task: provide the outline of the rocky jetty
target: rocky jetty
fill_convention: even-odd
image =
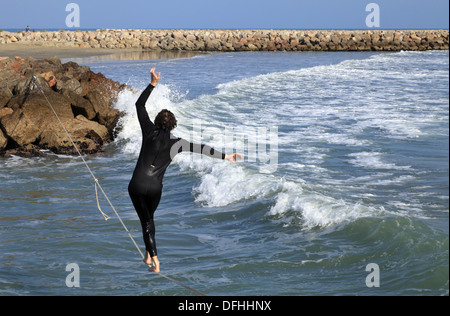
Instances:
[[[113,140],[116,126],[121,115],[118,110],[112,107],[120,91],[125,87],[99,73],[94,73],[86,66],[80,66],[73,62],[62,64],[59,58],[55,57],[40,60],[30,57],[25,59],[19,58],[0,58],[0,155],[13,154],[27,156],[33,156],[42,155],[42,149],[50,150],[55,153],[68,154],[76,154],[76,150],[61,126],[48,103],[50,103],[82,153],[88,154],[97,152],[102,150],[102,145]],[[33,87],[32,80],[35,75],[43,91]]]
[[[390,51],[413,50],[449,50],[449,30],[356,30],[352,31],[342,30],[321,30],[317,31],[311,30],[143,30],[131,29],[125,30],[107,29],[92,31],[21,32],[13,33],[0,31],[0,44],[20,43],[44,46],[123,49],[138,49],[158,51]]]

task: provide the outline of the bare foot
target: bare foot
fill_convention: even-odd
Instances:
[[[152,265],[152,261],[149,253],[147,250],[145,257],[143,261],[144,263],[150,266]]]
[[[151,258],[153,262],[153,266],[148,270],[151,272],[159,273],[160,271],[160,263],[157,257],[157,256]]]

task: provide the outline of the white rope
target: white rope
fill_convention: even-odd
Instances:
[[[30,84],[39,89],[51,109],[70,140],[73,146],[82,160],[84,164],[90,173],[94,181],[96,194],[97,206],[100,212],[106,221],[111,218],[104,213],[101,209],[99,201],[97,187],[98,187],[109,204],[112,209],[119,220],[124,229],[127,233],[129,237],[138,251],[144,261],[145,257],[143,253],[132,236],[122,219],[108,197],[103,188],[87,163],[67,130],[56,112],[47,97],[44,91],[37,78],[33,74]],[[202,296],[207,296],[207,295],[188,286],[174,279],[164,275],[161,273],[157,273],[161,276],[193,292]],[[150,269],[148,270],[152,272],[152,265],[148,265]]]
[[[98,191],[97,187],[99,186],[99,180],[97,179],[95,179],[95,188],[96,200],[98,209],[105,219],[105,221],[107,221],[111,218],[109,216],[102,211],[99,201]]]

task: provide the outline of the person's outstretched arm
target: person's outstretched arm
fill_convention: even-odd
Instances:
[[[155,126],[149,117],[147,111],[145,107],[147,101],[156,85],[158,84],[160,77],[160,72],[157,76],[155,73],[155,68],[152,68],[150,72],[152,77],[152,81],[148,86],[143,92],[137,101],[136,106],[138,118],[141,128],[144,135],[149,135],[155,128]]]
[[[238,159],[242,159],[242,155],[238,153],[230,154],[232,155],[227,155],[207,145],[201,144],[202,145],[191,143],[186,140],[179,138],[176,144],[178,149],[177,153],[186,152],[191,152],[200,154],[205,155],[209,157],[224,160],[233,161],[237,161]]]

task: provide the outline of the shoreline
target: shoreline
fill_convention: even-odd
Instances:
[[[106,56],[115,53],[110,49],[97,49],[91,48],[69,47],[52,47],[34,44],[11,43],[7,44],[0,45],[0,57],[19,57],[26,58],[31,56],[38,59],[42,59],[47,57],[56,56],[60,58],[77,58],[99,56]]]
[[[62,58],[71,57],[104,56],[117,53],[136,52],[189,52],[194,53],[217,52],[252,51],[384,51],[449,50],[449,30],[443,30],[172,30],[106,29],[93,31],[45,31],[27,32],[23,31],[15,32],[0,31],[0,56],[22,55],[30,50],[38,56],[47,57],[46,53],[50,50]]]
[[[100,58],[105,59],[128,60],[157,59],[166,59],[187,58],[199,55],[207,54],[208,52],[171,51],[148,51],[140,49],[126,49],[94,48],[70,47],[58,47],[46,46],[34,44],[11,43],[0,45],[0,58],[5,57],[11,58],[18,57],[24,58],[31,57],[38,59],[42,59],[55,56],[59,57],[60,59],[83,58]]]

